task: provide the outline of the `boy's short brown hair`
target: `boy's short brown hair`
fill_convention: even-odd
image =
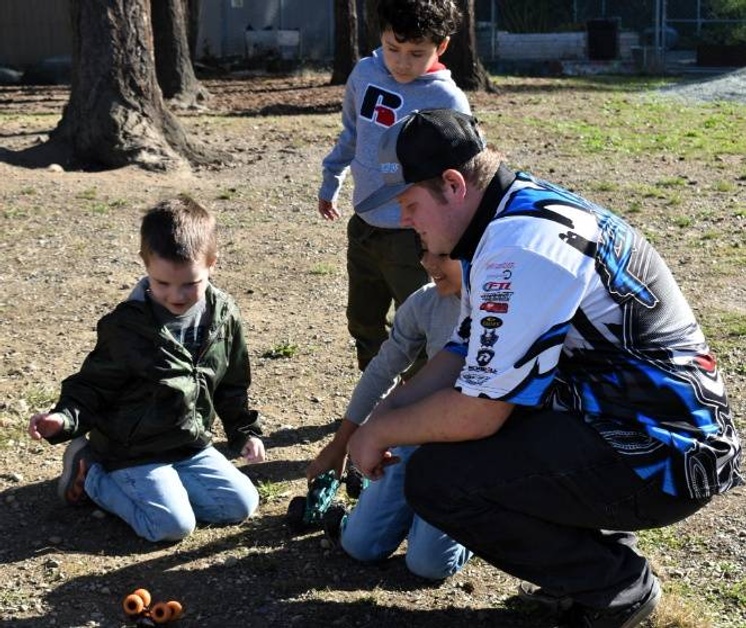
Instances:
[[[217,257],[217,245],[216,222],[213,215],[188,195],[179,195],[178,197],[160,202],[146,213],[142,221],[140,231],[141,240],[140,255],[146,264],[152,255],[175,262],[191,262],[203,259],[211,264]]]
[[[455,0],[379,0],[377,11],[380,31],[383,32],[390,28],[399,42],[410,41],[416,42],[427,39],[433,42],[438,47],[445,39],[457,31],[462,19],[462,14]]]

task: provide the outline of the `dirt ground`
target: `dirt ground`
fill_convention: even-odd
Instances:
[[[178,112],[193,137],[233,154],[232,162],[187,173],[155,174],[129,168],[98,173],[12,166],[18,154],[43,142],[56,124],[67,98],[66,88],[0,88],[0,285],[0,331],[2,339],[0,370],[0,627],[116,627],[128,625],[119,605],[123,596],[137,587],[148,587],[156,599],[181,599],[187,613],[179,623],[185,627],[262,626],[550,627],[554,619],[531,614],[513,598],[517,581],[475,558],[459,575],[437,586],[408,575],[401,551],[381,565],[363,566],[324,546],[318,532],[293,537],[282,522],[289,498],[304,493],[304,467],[331,435],[358,376],[346,325],[345,223],[322,222],[315,210],[320,161],[338,134],[341,87],[327,87],[325,75],[206,82],[214,96],[207,109]],[[246,322],[253,366],[252,403],[264,415],[268,461],[245,469],[264,497],[258,516],[236,527],[203,527],[179,545],[152,545],[138,538],[118,519],[91,507],[67,508],[57,502],[55,490],[64,448],[29,441],[24,432],[29,415],[53,404],[62,378],[74,371],[93,344],[96,320],[126,296],[142,272],[137,254],[140,213],[159,199],[182,192],[190,193],[216,211],[221,227],[221,258],[214,282],[235,296]],[[654,238],[708,332],[724,370],[741,432],[746,408],[746,159],[725,153],[711,162],[663,152],[647,158],[617,154],[610,160],[569,150],[578,137],[547,134],[538,122],[559,116],[592,123],[609,101],[611,90],[552,79],[502,80],[498,94],[469,95],[475,111],[487,120],[487,134],[513,162],[619,210]],[[746,490],[740,488],[680,525],[642,535],[642,545],[662,578],[666,597],[652,624],[655,628],[746,627]],[[679,181],[673,202],[661,181]],[[739,109],[741,129],[746,133],[746,110]]]

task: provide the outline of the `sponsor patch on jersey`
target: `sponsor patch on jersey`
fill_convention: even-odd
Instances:
[[[492,349],[484,348],[480,348],[477,354],[476,358],[477,364],[481,367],[485,367],[491,362],[494,357],[495,353]]]
[[[496,329],[502,326],[503,320],[495,316],[486,316],[480,320],[480,325],[486,329]]]
[[[496,374],[497,370],[493,368],[486,366],[477,366],[471,365],[466,367],[466,371],[473,373],[486,373],[492,375]]]
[[[499,338],[499,335],[492,329],[486,329],[480,336],[480,342],[482,346],[486,347],[490,347],[494,346]]]
[[[513,270],[508,268],[504,268],[495,273],[490,273],[490,276],[486,277],[488,282],[503,282],[508,281],[512,278],[513,274]]]
[[[473,386],[479,386],[485,383],[490,379],[490,375],[481,374],[473,373],[466,373],[461,375],[460,379],[465,382]]]
[[[492,313],[507,313],[509,308],[508,303],[483,302],[480,306],[480,310]]]
[[[511,282],[502,280],[498,281],[486,281],[482,287],[483,291],[488,292],[497,292],[510,290],[511,286]]]
[[[505,303],[509,302],[515,292],[503,291],[504,292],[487,293],[483,293],[479,296],[483,302],[498,302]]]

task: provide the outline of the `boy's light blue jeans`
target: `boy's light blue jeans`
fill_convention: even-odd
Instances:
[[[257,508],[259,500],[258,492],[248,477],[240,471],[224,456],[213,447],[208,447],[189,458],[175,462],[140,465],[108,472],[98,463],[92,464],[85,480],[85,492],[101,508],[117,515],[130,525],[138,535],[150,541],[179,541],[195,530],[197,521],[218,524],[237,523],[252,515]]]
[[[387,466],[382,479],[370,483],[362,493],[355,507],[342,523],[341,545],[350,556],[360,561],[369,562],[383,560],[393,553],[407,537],[406,565],[411,572],[421,577],[433,580],[442,580],[459,571],[472,555],[470,551],[416,515],[406,502],[404,494],[404,481],[406,462],[417,447],[395,447],[392,452],[401,459],[399,463]]]

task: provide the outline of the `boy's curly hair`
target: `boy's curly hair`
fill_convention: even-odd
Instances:
[[[382,32],[390,28],[398,41],[419,41],[427,38],[437,46],[456,31],[461,24],[462,16],[461,11],[454,0],[380,0],[377,9],[379,28]]]

